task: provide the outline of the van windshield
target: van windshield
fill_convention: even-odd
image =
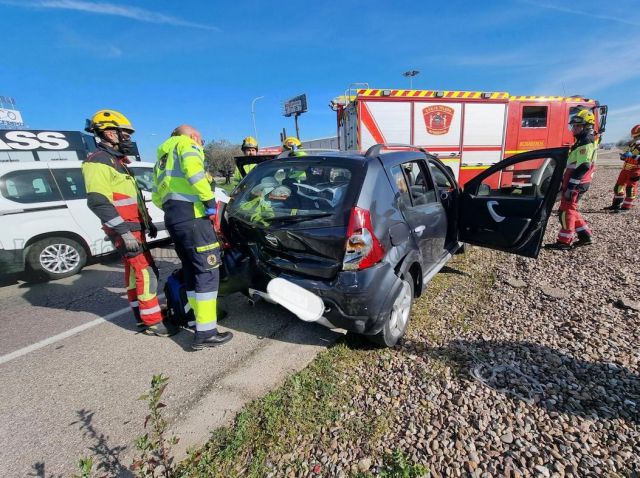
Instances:
[[[343,212],[346,198],[349,194],[353,175],[349,165],[329,163],[325,160],[312,159],[307,160],[274,160],[263,163],[253,169],[233,193],[227,212],[231,215],[245,221],[260,224],[266,224],[278,220],[293,222],[330,217]]]

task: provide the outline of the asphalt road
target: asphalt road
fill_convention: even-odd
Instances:
[[[221,323],[221,329],[234,331],[234,340],[223,347],[197,352],[190,351],[192,333],[186,329],[173,338],[150,337],[137,333],[127,306],[121,266],[117,258],[86,267],[81,274],[57,282],[29,284],[11,277],[0,283],[0,468],[1,477],[49,476],[68,476],[75,471],[75,463],[82,456],[93,455],[106,463],[112,473],[127,477],[126,467],[131,463],[133,440],[143,432],[142,424],[145,414],[145,403],[136,400],[148,387],[153,374],[163,373],[171,378],[165,395],[166,409],[173,428],[182,438],[180,448],[205,442],[210,429],[229,422],[245,402],[262,395],[292,371],[304,367],[317,353],[336,338],[336,333],[317,325],[303,323],[281,308],[264,302],[251,307],[242,295],[237,294],[222,300],[230,316]],[[163,279],[176,267],[177,260],[169,247],[154,250]]]

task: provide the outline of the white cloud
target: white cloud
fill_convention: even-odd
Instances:
[[[617,17],[594,12],[590,12],[546,3],[536,2],[528,0],[517,0],[521,3],[540,8],[557,11],[573,15],[584,16],[591,18],[602,20],[606,20],[636,27],[638,23],[627,17]]]
[[[215,31],[220,31],[217,27],[199,23],[192,22],[153,11],[135,7],[125,6],[108,3],[79,0],[38,0],[30,1],[0,0],[0,4],[39,9],[57,9],[78,11],[96,14],[116,16],[127,18],[143,22],[187,27]]]

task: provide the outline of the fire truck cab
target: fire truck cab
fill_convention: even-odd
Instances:
[[[345,94],[333,100],[330,105],[337,114],[338,147],[343,150],[365,150],[375,144],[413,145],[424,148],[444,162],[453,172],[461,186],[482,171],[494,164],[517,153],[539,149],[572,145],[574,141],[568,126],[570,118],[583,108],[592,110],[596,118],[595,130],[600,136],[605,130],[607,107],[599,105],[598,101],[581,96],[512,96],[506,92],[490,92],[375,89],[367,88],[348,89]],[[524,163],[514,170],[512,177],[502,176],[503,185],[508,181],[527,183],[535,166]]]

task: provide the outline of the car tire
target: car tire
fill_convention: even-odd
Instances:
[[[26,261],[29,272],[38,277],[53,280],[64,278],[77,274],[84,266],[87,260],[87,255],[84,247],[74,240],[62,237],[52,237],[37,241],[29,246],[26,257]]]
[[[408,275],[409,281],[405,278],[401,278],[402,285],[398,290],[393,298],[392,306],[381,331],[375,335],[367,336],[369,340],[378,345],[386,347],[393,347],[405,334],[410,318],[413,304],[414,288],[413,280]]]

